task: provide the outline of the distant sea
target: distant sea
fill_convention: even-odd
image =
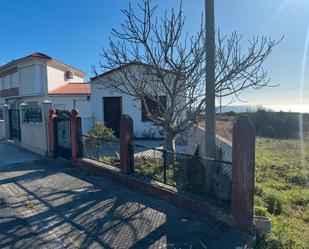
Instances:
[[[237,105],[223,106],[222,108],[222,112],[227,112],[232,111],[237,113],[248,112],[254,112],[258,109],[262,109],[261,108],[278,112],[282,111],[287,112],[307,113],[309,113],[309,105],[307,104],[302,105],[298,104],[296,105]],[[219,108],[217,108],[217,112],[220,112]]]

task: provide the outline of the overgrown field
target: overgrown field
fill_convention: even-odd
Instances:
[[[280,140],[261,138],[257,138],[256,154],[256,183],[255,212],[259,215],[266,215],[271,218],[273,226],[272,233],[268,236],[264,238],[260,238],[257,248],[292,248],[294,249],[309,248],[309,172],[309,142],[302,144],[297,140]]]

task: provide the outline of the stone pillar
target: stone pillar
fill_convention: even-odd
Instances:
[[[10,129],[9,112],[9,106],[6,104],[4,104],[3,108],[4,124],[4,137],[7,139],[11,138],[10,137]]]
[[[49,123],[50,111],[52,108],[52,102],[48,100],[45,100],[42,104],[41,106],[42,110],[42,123],[44,124],[46,141],[46,153],[48,154],[49,150],[50,152],[49,145]]]
[[[71,160],[74,161],[80,156],[81,152],[81,141],[80,143],[81,135],[81,117],[79,116],[79,112],[77,109],[73,109],[71,112],[72,116],[71,117]]]
[[[134,155],[132,143],[133,141],[133,122],[132,118],[128,115],[122,115],[120,122],[120,163],[121,173],[126,175],[130,174],[134,172]]]
[[[233,144],[232,148],[233,154],[232,177],[232,213],[236,226],[240,229],[250,232],[254,232],[253,218],[254,214],[254,188],[255,166],[255,126],[247,116],[241,116],[233,127]]]
[[[48,150],[48,156],[53,158],[56,157],[56,126],[57,118],[56,109],[52,108],[49,113],[48,131],[48,139],[49,143]]]

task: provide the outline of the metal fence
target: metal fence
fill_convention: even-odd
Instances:
[[[169,152],[165,150],[157,148],[151,148],[136,144],[134,144],[134,173],[139,177],[158,181],[182,190],[188,191],[196,194],[209,195],[206,191],[206,172],[213,166],[215,172],[213,182],[213,189],[217,188],[216,194],[226,190],[226,193],[221,193],[221,199],[230,199],[230,186],[223,187],[222,185],[231,185],[232,169],[231,162],[208,158],[203,158],[199,156],[195,156],[179,153]]]
[[[24,114],[23,122],[26,123],[41,123],[42,121],[42,111],[40,107],[38,106],[26,106],[23,112]]]
[[[87,158],[119,168],[120,166],[120,144],[118,139],[108,139],[86,135],[81,135],[82,151],[82,156],[86,158]]]

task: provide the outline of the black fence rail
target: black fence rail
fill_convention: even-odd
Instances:
[[[140,177],[158,181],[177,188],[183,190],[202,195],[209,194],[206,190],[207,179],[206,174],[210,167],[214,167],[215,173],[213,181],[213,189],[217,188],[218,193],[226,191],[221,194],[221,199],[230,199],[230,186],[225,186],[231,184],[232,168],[231,162],[209,158],[203,158],[199,156],[190,155],[179,153],[170,152],[160,148],[150,148],[138,144],[134,144],[134,174]]]
[[[82,152],[81,152],[83,157],[87,158],[100,162],[119,168],[120,166],[120,144],[118,139],[108,139],[96,137],[94,137],[87,135],[81,135],[81,139],[80,139],[82,147]]]
[[[231,196],[232,170],[232,163],[227,161],[220,160],[212,158],[205,158],[198,156],[172,152],[164,150],[163,147],[150,148],[137,143],[133,143],[129,146],[132,148],[134,156],[134,175],[140,178],[145,179],[155,180],[174,187],[181,190],[187,191],[192,193],[206,196],[221,200],[229,200]],[[109,139],[94,137],[87,135],[82,135],[80,140],[82,149],[82,156],[109,165],[120,168],[120,144],[118,139]],[[206,191],[208,183],[207,181],[211,181],[212,187],[212,192]],[[211,180],[208,176],[208,170],[215,171]]]

